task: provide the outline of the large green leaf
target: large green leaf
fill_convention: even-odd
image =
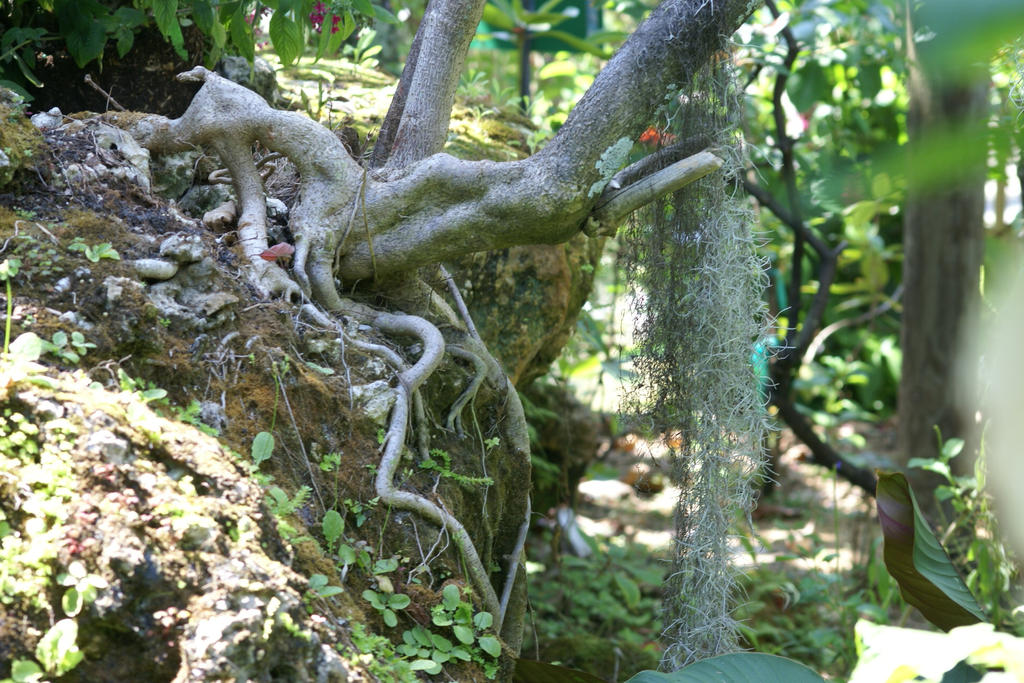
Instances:
[[[232,16],[230,22],[230,34],[232,42],[241,55],[252,64],[255,58],[255,41],[251,25],[245,19],[242,5],[239,5],[237,10]]]
[[[501,3],[489,3],[484,6],[482,18],[490,27],[506,31],[513,31],[516,27],[515,17],[510,7]]]
[[[714,657],[702,660],[673,673],[663,673],[652,671],[643,671],[630,678],[626,683],[708,683],[712,681],[716,683],[823,683],[824,679],[818,674],[804,665],[786,658],[762,653],[750,652],[743,652]]]
[[[155,0],[153,4],[154,19],[162,35],[169,40],[177,53],[184,59],[188,59],[188,54],[184,47],[184,40],[177,14],[179,5],[178,0]]]
[[[305,41],[302,28],[284,12],[279,10],[272,15],[269,24],[269,35],[275,51],[280,58],[283,65],[288,66],[301,56]],[[323,27],[323,32],[329,33],[329,25]]]
[[[879,471],[876,495],[876,504],[884,538],[884,560],[889,573],[896,579],[906,602],[918,608],[929,621],[945,630],[986,620],[980,607],[963,582],[921,513],[904,474]]]

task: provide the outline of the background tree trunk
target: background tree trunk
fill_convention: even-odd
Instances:
[[[963,70],[956,79],[950,79],[930,56],[931,45],[920,50],[914,45],[912,22],[908,21],[908,48],[911,98],[908,125],[910,144],[910,179],[904,225],[904,303],[901,338],[903,361],[899,401],[900,451],[904,465],[914,458],[933,458],[939,455],[935,427],[939,428],[943,439],[966,436],[970,429],[957,409],[958,393],[956,382],[959,342],[967,330],[978,296],[984,232],[983,219],[986,146],[980,127],[967,125],[971,122],[984,121],[988,82],[985,68]],[[937,480],[928,473],[913,469],[907,473],[921,503],[930,508],[934,503],[932,493]],[[946,173],[938,182],[929,182],[922,177],[934,162],[935,146],[946,145],[944,158],[956,172]]]

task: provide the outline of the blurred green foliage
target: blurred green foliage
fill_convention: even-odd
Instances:
[[[21,89],[24,84],[41,85],[34,72],[38,59],[58,49],[66,49],[80,69],[94,61],[101,62],[111,45],[119,57],[125,57],[132,49],[137,31],[154,26],[184,60],[197,56],[187,54],[184,30],[194,27],[203,37],[204,47],[202,56],[210,67],[224,54],[237,53],[252,62],[257,48],[267,42],[285,65],[293,63],[308,49],[314,49],[317,57],[335,53],[355,30],[376,20],[394,23],[398,20],[387,9],[368,0],[150,0],[37,0],[13,0],[0,7],[0,26],[4,27],[0,41],[0,85]]]

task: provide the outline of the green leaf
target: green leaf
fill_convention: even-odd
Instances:
[[[373,5],[373,17],[378,20],[387,23],[395,25],[401,24],[400,20],[393,14],[384,7],[377,5]]]
[[[251,450],[252,458],[254,463],[257,467],[264,461],[271,457],[274,447],[274,438],[272,434],[264,431],[259,433],[254,437]]]
[[[192,16],[199,30],[209,36],[213,29],[213,25],[216,20],[213,9],[208,0],[193,0],[192,11]]]
[[[476,628],[480,630],[485,630],[491,627],[493,623],[493,617],[491,613],[487,611],[483,611],[473,615],[473,622]]]
[[[96,21],[90,21],[82,23],[82,28],[65,34],[65,39],[68,51],[74,59],[78,67],[82,68],[91,61],[101,56],[106,43],[106,33],[102,24]]]
[[[178,7],[178,0],[155,0],[152,4],[154,17],[155,22],[158,28],[165,37],[169,37],[174,29],[178,24],[176,15]]]
[[[619,572],[612,575],[628,607],[633,608],[639,603],[641,596],[640,589],[637,583],[623,573]]]
[[[437,650],[443,652],[448,652],[454,648],[452,642],[443,636],[435,633],[430,633],[431,646]]]
[[[357,12],[367,17],[373,17],[373,7],[370,0],[353,0],[352,3]]]
[[[71,587],[65,593],[62,598],[62,608],[67,616],[72,617],[77,616],[84,606],[85,602],[81,593],[75,587]]]
[[[278,11],[273,13],[269,23],[269,34],[275,51],[285,66],[292,64],[301,56],[304,44],[304,38],[302,29],[297,23],[282,12]]]
[[[507,15],[491,3],[487,3],[484,8],[483,15],[483,21],[493,28],[506,31],[511,31],[516,27],[515,18]]]
[[[442,668],[441,665],[432,660],[424,659],[418,659],[410,662],[410,669],[413,671],[423,671],[431,675],[435,675],[441,672]]]
[[[43,672],[36,662],[29,660],[16,660],[12,663],[11,672],[12,679],[17,683],[31,683],[41,680]]]
[[[464,644],[469,645],[473,643],[475,636],[473,629],[464,625],[455,624],[452,628],[455,636],[457,640]]]
[[[433,643],[431,637],[431,633],[425,628],[418,626],[410,632],[408,631],[405,633],[411,633],[412,638],[420,645],[424,647],[433,647]]]
[[[391,610],[387,608],[382,610],[383,622],[389,627],[395,627],[397,624],[397,615]]]
[[[332,34],[330,30],[324,30],[322,29],[318,35],[317,40],[317,49],[315,55],[315,60],[319,60],[325,53],[326,55]],[[333,15],[328,14],[324,19],[323,26],[330,26],[333,21],[332,17]]]
[[[744,652],[718,656],[699,661],[678,671],[666,674],[654,671],[643,671],[628,679],[627,683],[705,683],[712,681],[719,683],[823,683],[824,679],[814,671],[799,663],[783,657],[755,652]]]
[[[479,637],[478,644],[481,649],[492,657],[496,658],[500,656],[501,652],[501,646],[499,640],[493,636],[486,635]]]
[[[123,58],[131,49],[134,43],[134,33],[124,26],[119,26],[115,32],[115,36],[117,40],[117,52],[119,57]]]
[[[175,50],[183,59],[187,59],[188,55],[184,48],[184,41],[180,26],[177,18],[178,0],[155,0],[153,4],[154,18],[158,28],[163,36],[170,41]]]
[[[331,509],[326,512],[322,521],[322,527],[324,534],[329,546],[333,546],[340,537],[344,531],[345,524],[344,519],[337,510]]]
[[[408,607],[411,602],[410,598],[407,594],[396,593],[389,596],[387,603],[389,608],[396,610],[400,610]]]
[[[456,584],[448,583],[442,590],[442,600],[444,607],[450,610],[456,609],[461,599],[460,590]]]
[[[255,60],[255,42],[251,27],[245,20],[241,4],[231,18],[230,25],[230,33],[231,41],[239,51],[239,53],[251,63]]]
[[[161,399],[166,398],[167,394],[166,390],[159,388],[150,388],[139,393],[140,397],[143,401],[148,402]]]
[[[331,35],[331,40],[328,46],[328,53],[333,54],[338,50],[342,42],[348,38],[356,28],[356,23],[350,11],[346,11],[341,16],[342,19],[338,26],[338,31]]]
[[[879,472],[876,494],[876,504],[884,538],[884,559],[887,569],[900,586],[900,591],[907,603],[917,607],[928,620],[944,630],[986,620],[980,607],[957,573],[949,558],[924,519],[904,475],[900,473]]]
[[[37,361],[44,352],[44,341],[33,332],[27,332],[20,335],[11,342],[9,350],[11,354],[18,357],[23,360]]]
[[[40,640],[35,649],[36,657],[43,665],[47,672],[60,676],[74,668],[81,661],[83,654],[78,650],[76,642],[78,629],[77,624],[73,619],[62,619],[47,631]]]
[[[373,566],[373,574],[385,574],[395,570],[398,566],[398,560],[394,556],[389,558],[383,558],[376,561]]]
[[[366,589],[361,594],[363,598],[369,602],[375,609],[382,610],[385,606],[378,593],[370,589]]]
[[[831,92],[831,85],[822,66],[815,60],[809,60],[800,70],[794,74],[787,90],[792,102],[799,112],[806,112],[819,102],[827,99],[826,95]]]
[[[603,59],[610,58],[610,52],[596,44],[588,40],[582,39],[567,32],[556,30],[548,30],[534,33],[534,37],[550,37],[561,41],[581,52],[587,53]]]

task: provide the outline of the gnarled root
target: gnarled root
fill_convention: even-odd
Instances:
[[[334,309],[337,303],[332,268],[342,209],[353,204],[363,172],[330,130],[299,114],[271,109],[259,95],[204,68],[199,66],[178,76],[180,80],[204,82],[186,112],[178,119],[150,115],[133,122],[129,132],[144,146],[154,152],[175,153],[201,144],[217,152],[231,175],[239,206],[239,237],[249,263],[249,280],[262,295],[282,296],[297,303],[305,296]],[[290,211],[290,227],[296,238],[294,265],[295,281],[279,265],[260,256],[268,248],[266,210],[262,179],[250,152],[255,141],[294,162],[302,181],[300,197]]]

